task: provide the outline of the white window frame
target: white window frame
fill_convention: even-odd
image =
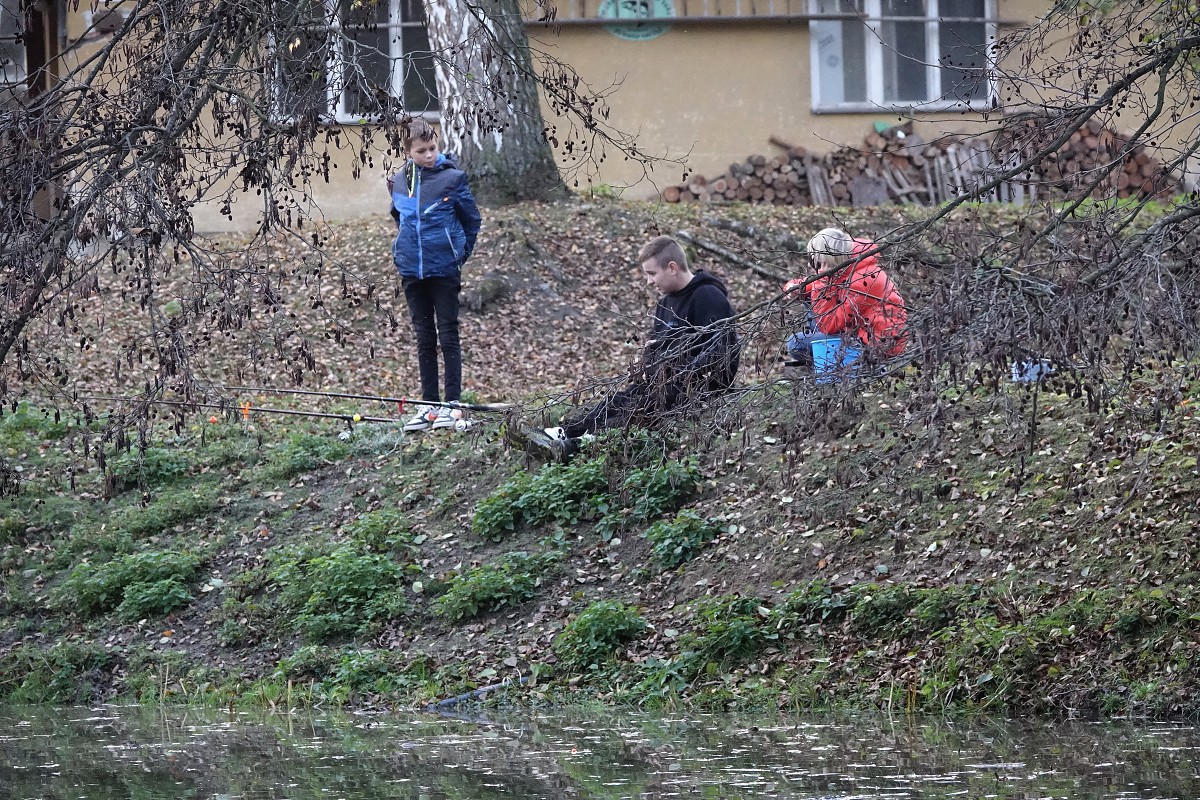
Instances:
[[[326,62],[325,108],[334,110],[327,118],[328,122],[342,124],[366,124],[378,121],[378,114],[352,113],[346,109],[347,61],[342,55],[349,44],[350,35],[343,36],[344,23],[339,0],[322,0],[326,12],[327,36],[332,45]],[[382,0],[388,4],[388,22],[379,26],[381,30],[388,30],[389,58],[391,65],[388,90],[391,96],[400,100],[404,109],[404,82],[406,70],[412,68],[403,49],[405,29],[426,25],[424,18],[415,22],[401,18],[403,0]],[[420,111],[404,111],[414,116],[435,121],[439,120],[440,98],[436,98],[436,84],[432,92],[436,104],[434,108]]]
[[[864,40],[865,78],[867,99],[863,101],[841,102],[826,102],[819,96],[821,71],[820,54],[814,27],[824,21],[840,23],[846,19],[845,15],[821,13],[817,0],[810,0],[810,79],[813,113],[869,113],[883,111],[908,111],[985,110],[992,106],[996,93],[994,70],[987,68],[985,97],[965,102],[954,99],[942,99],[942,81],[943,69],[938,63],[939,45],[939,0],[923,0],[925,8],[926,100],[889,101],[885,99],[884,62],[887,48],[882,31],[884,22],[892,20],[916,21],[917,17],[882,17],[882,0],[860,0],[863,11],[862,21],[866,29]],[[984,0],[984,43],[986,60],[991,64],[997,31],[995,0]]]

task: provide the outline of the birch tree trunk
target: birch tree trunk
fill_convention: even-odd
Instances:
[[[545,129],[538,93],[538,78],[534,71],[519,0],[424,0],[430,45],[436,59],[435,73],[442,115],[441,148],[456,157],[460,166],[468,173],[473,191],[483,203],[504,203],[530,199],[548,200],[567,196]]]

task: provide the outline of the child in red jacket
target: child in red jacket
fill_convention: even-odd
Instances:
[[[841,229],[827,228],[816,234],[807,245],[810,265],[818,277],[805,288],[815,331],[793,334],[787,341],[788,352],[795,361],[812,366],[812,344],[814,340],[827,340],[832,336],[840,337],[845,347],[860,349],[879,358],[903,355],[907,344],[906,309],[904,301],[874,255],[862,256],[876,247],[872,242],[854,239]],[[785,292],[801,289],[806,278],[791,280],[784,287]]]

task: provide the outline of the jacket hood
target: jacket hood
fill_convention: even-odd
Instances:
[[[679,290],[668,295],[669,297],[682,299],[689,296],[703,286],[710,285],[714,286],[720,290],[724,295],[728,296],[728,290],[724,283],[714,275],[702,269],[698,269],[693,272],[693,278],[686,286]]]
[[[864,258],[860,256],[876,248],[875,242],[869,240],[855,239],[851,250],[850,259],[859,259],[850,263],[845,270],[843,270],[838,274],[843,276],[848,274],[878,267],[877,253]]]
[[[439,153],[433,167],[427,168],[421,168],[427,171],[439,171],[445,169],[457,169],[457,165],[453,156],[443,153]],[[413,163],[411,160],[407,163]]]
[[[386,182],[389,195],[393,192],[397,182],[403,183],[412,179],[411,169],[416,165],[410,158],[401,167],[396,173],[387,176]],[[440,152],[433,167],[427,168],[421,167],[421,174],[428,175],[445,170],[458,168],[453,156]]]

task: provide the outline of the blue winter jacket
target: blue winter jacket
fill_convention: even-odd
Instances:
[[[398,223],[398,233],[393,244],[394,262],[401,276],[409,278],[457,277],[462,265],[473,251],[481,222],[481,216],[464,174],[446,154],[440,154],[433,168],[419,168],[411,160],[396,174],[387,179],[392,201],[391,213]]]

